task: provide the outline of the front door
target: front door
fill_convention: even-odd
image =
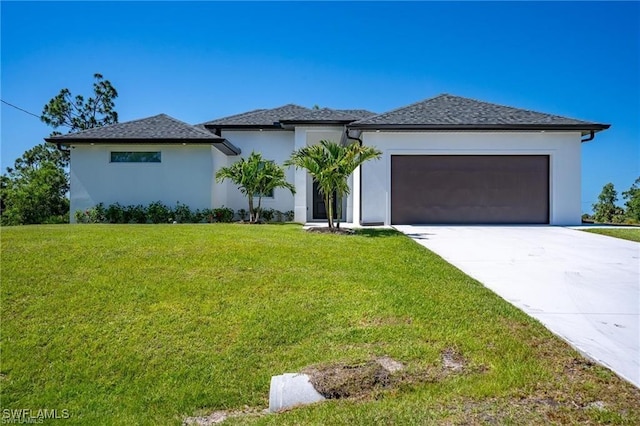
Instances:
[[[324,197],[320,192],[318,183],[314,181],[313,184],[313,220],[327,220],[327,211],[324,202]],[[334,194],[332,205],[334,219],[337,218],[336,200],[335,193]]]

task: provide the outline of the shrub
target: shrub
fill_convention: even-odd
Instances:
[[[79,223],[86,223],[85,214],[85,212],[81,210],[76,210],[74,213],[74,217],[76,222]]]
[[[214,210],[212,209],[204,209],[202,210],[197,210],[195,214],[195,222],[198,223],[213,223],[214,219]]]
[[[149,205],[146,210],[147,214],[147,218],[153,223],[167,223],[172,216],[172,210],[160,201],[157,201],[150,204]]]
[[[273,209],[269,208],[270,209],[265,209],[261,211],[261,216],[265,222],[269,222],[273,219],[274,213],[275,212]]]
[[[105,213],[106,221],[109,223],[126,223],[124,207],[117,202],[113,204],[110,204],[107,208]]]
[[[130,205],[125,207],[124,211],[124,215],[125,223],[147,223],[147,219],[146,210],[144,206],[140,205]]]
[[[77,223],[101,223],[106,221],[104,203],[99,203],[99,204],[91,208],[84,211],[78,209],[74,214]]]
[[[49,217],[45,219],[44,224],[65,224],[69,223],[69,213],[68,213],[64,215],[57,215],[49,216]]]
[[[290,210],[284,213],[285,219],[285,221],[290,222],[292,222],[294,219],[295,215],[293,210]]]
[[[83,223],[165,223],[169,222],[188,223],[232,222],[234,217],[234,210],[224,206],[215,209],[191,210],[186,204],[177,203],[175,209],[172,209],[160,201],[151,202],[148,206],[138,205],[130,205],[124,206],[116,202],[105,208],[103,202],[87,210],[77,210],[74,214],[77,223]],[[68,222],[68,218],[61,216],[51,218],[51,223],[61,223]]]
[[[232,221],[234,216],[234,212],[232,209],[224,207],[213,209],[213,219],[214,217],[217,222],[227,222],[227,223]]]
[[[240,219],[240,220],[245,221],[245,220],[247,216],[247,211],[244,209],[239,209],[237,212],[237,214]]]
[[[278,222],[282,222],[283,220],[283,212],[279,211],[280,210],[275,210],[275,221]]]
[[[194,221],[194,215],[188,206],[179,202],[178,201],[174,210],[174,220],[179,223],[190,223]]]

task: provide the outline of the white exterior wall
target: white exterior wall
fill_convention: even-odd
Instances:
[[[179,201],[193,209],[212,208],[212,184],[213,178],[212,147],[208,145],[78,145],[71,148],[70,173],[70,186],[71,220],[74,221],[74,211],[91,208],[101,202],[107,205],[117,202],[124,205],[135,204],[148,204],[155,201],[160,201],[172,207]],[[110,151],[161,151],[161,163],[110,163]]]
[[[226,162],[223,166],[228,166],[242,158],[246,158],[254,151],[262,154],[263,159],[273,161],[281,166],[290,156],[294,149],[294,131],[274,130],[252,131],[223,131],[221,135],[235,146],[241,149],[241,154],[237,156],[226,156]],[[279,188],[274,191],[274,197],[262,197],[262,207],[266,209],[270,208],[283,212],[294,210],[294,197],[288,189]],[[240,209],[248,210],[248,200],[232,182],[226,180],[222,185],[218,184],[214,187],[214,193],[218,190],[226,192],[226,200],[224,205],[236,211]],[[284,171],[288,181],[295,184],[295,169],[291,167]],[[222,164],[215,164],[215,170],[222,166]]]
[[[579,132],[424,132],[420,133],[398,132],[363,132],[362,138],[365,145],[376,147],[383,152],[382,159],[366,162],[361,168],[362,212],[361,223],[379,223],[390,224],[390,196],[391,180],[390,159],[391,155],[550,155],[550,224],[555,225],[575,225],[581,223],[581,136]]]

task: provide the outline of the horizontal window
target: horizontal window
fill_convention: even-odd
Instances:
[[[145,152],[137,152],[111,152],[110,159],[111,163],[161,163],[161,151]]]
[[[256,196],[260,196],[268,198],[273,198],[274,196],[274,190],[272,189],[266,193],[261,194],[257,194]]]

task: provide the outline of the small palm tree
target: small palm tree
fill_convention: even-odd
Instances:
[[[341,213],[342,198],[349,194],[348,178],[358,166],[371,159],[378,159],[383,154],[375,148],[361,146],[356,142],[345,146],[332,141],[322,140],[319,144],[305,147],[293,152],[289,160],[284,163],[286,167],[292,165],[298,168],[304,168],[318,184],[319,190],[323,196],[329,228],[334,228],[333,215],[333,198],[335,192],[337,213],[337,225],[339,229]]]
[[[264,160],[261,154],[252,152],[247,159],[243,158],[228,167],[224,167],[218,170],[216,174],[216,181],[221,182],[227,179],[231,180],[236,185],[243,195],[247,196],[249,207],[249,223],[257,223],[260,219],[261,200],[264,195],[272,193],[277,188],[285,188],[290,190],[293,195],[295,192],[295,187],[286,180],[285,172],[283,168],[272,161]],[[257,206],[255,206],[254,199],[258,199]]]

